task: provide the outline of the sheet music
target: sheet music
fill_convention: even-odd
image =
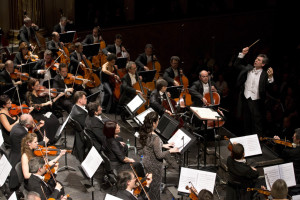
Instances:
[[[85,159],[81,164],[82,168],[87,176],[90,178],[92,177],[102,162],[103,160],[102,158],[94,146],[93,146]]]
[[[0,145],[1,147],[4,142],[4,140],[2,134],[2,130],[0,128]]]
[[[174,135],[168,140],[168,144],[169,143],[175,142],[174,147],[177,147],[179,149],[180,153],[181,151],[191,140],[191,138],[187,135],[180,129],[178,129]]]
[[[139,124],[140,125],[142,125],[144,121],[146,115],[151,112],[154,111],[152,108],[148,108],[148,109],[138,115],[134,118],[135,122]]]
[[[294,172],[293,163],[291,163],[293,162],[289,163],[278,165],[267,167],[264,168],[265,179],[267,180],[268,179],[270,183],[270,186],[266,180],[268,190],[271,190],[271,188],[270,188],[274,182],[278,179],[284,179],[288,187],[290,187],[296,185],[295,176]],[[267,174],[267,178],[266,176]]]
[[[15,192],[13,192],[9,198],[8,200],[18,200]]]
[[[122,200],[122,199],[109,194],[106,194],[105,199],[103,200]]]
[[[231,143],[235,143],[234,142],[242,144],[244,148],[245,153],[245,157],[262,154],[262,152],[258,138],[257,134],[253,134],[255,135],[242,136],[242,137],[231,138],[230,141]]]
[[[0,160],[0,187],[2,187],[2,186],[5,182],[12,168],[11,164],[10,163],[6,157],[7,156],[3,155],[2,156]]]
[[[128,109],[132,112],[135,110],[144,103],[140,96],[138,95],[136,95],[127,105]]]
[[[292,196],[292,200],[300,200],[300,195],[294,195],[296,196]]]
[[[218,118],[216,118],[221,116],[217,113],[217,112],[210,108],[194,107],[190,107],[190,108],[200,119],[211,120],[218,120]]]
[[[216,173],[199,170],[181,167],[180,180],[179,178],[178,190],[179,192],[190,193],[189,190],[186,190],[186,186],[192,187],[191,186],[190,181],[198,192],[199,192],[203,189],[206,189],[212,192],[213,193],[215,182],[216,177]]]

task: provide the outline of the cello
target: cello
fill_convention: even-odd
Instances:
[[[92,65],[90,61],[85,59],[82,55],[82,59],[84,63],[85,67],[83,67],[84,69],[84,79],[87,79],[91,81],[87,82],[86,86],[89,88],[91,88],[98,87],[100,84],[101,83],[99,77],[94,73],[93,73],[92,69]]]
[[[144,98],[148,97],[147,96],[147,88],[145,87],[145,83],[140,80],[138,75],[139,74],[135,73],[137,78],[137,81],[132,87],[137,90],[141,91]],[[146,110],[145,105],[144,105],[140,107],[137,111],[138,115],[139,114]]]
[[[161,66],[159,62],[158,62],[156,58],[152,53],[152,62],[151,60],[148,64],[147,62],[146,68],[147,66],[149,70],[156,70],[155,76],[153,81],[151,82],[147,82],[146,85],[149,90],[153,91],[155,88],[156,82],[159,78],[160,74],[159,74],[161,70]]]
[[[114,75],[109,77],[109,81],[111,85],[112,85],[114,89],[113,94],[116,99],[119,100],[121,92],[120,93],[121,84],[121,80],[119,79],[120,77],[117,69],[115,65],[113,65],[113,70],[116,74],[118,77],[117,79]]]
[[[179,75],[173,79],[180,83],[180,85],[183,85],[183,88],[180,94],[180,95],[179,99],[175,99],[176,102],[180,101],[180,107],[184,108],[185,106],[189,106],[193,103],[191,99],[191,96],[188,90],[189,82],[188,78],[184,75],[181,73],[179,73]],[[182,71],[182,69],[178,70],[181,71]]]

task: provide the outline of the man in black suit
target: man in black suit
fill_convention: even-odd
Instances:
[[[34,40],[38,41],[37,37],[35,33],[35,32],[39,30],[39,28],[36,24],[32,23],[31,19],[29,17],[25,17],[24,20],[24,24],[20,29],[18,37],[20,41],[20,43],[25,42],[26,42],[29,48],[32,48],[30,42],[30,40]]]
[[[163,78],[168,82],[168,86],[178,86],[181,84],[177,81],[173,79],[178,76],[184,72],[177,67],[179,66],[180,58],[177,56],[172,56],[170,60],[170,64],[171,66],[164,71]]]
[[[113,44],[107,45],[107,47],[102,50],[105,55],[114,54],[119,58],[123,57],[124,58],[128,58],[129,61],[129,54],[125,48],[126,47],[122,46],[122,35],[118,34],[115,37],[115,43]]]
[[[32,173],[32,174],[28,180],[28,184],[24,185],[28,191],[32,191],[37,192],[40,196],[42,200],[46,200],[50,198],[59,199],[61,199],[61,196],[64,195],[64,191],[63,186],[58,182],[54,183],[56,182],[50,180],[46,183],[43,179],[43,175],[47,172],[47,170],[44,159],[40,157],[33,157],[29,162],[29,172]]]
[[[244,146],[238,143],[234,143],[232,146],[232,155],[227,158],[227,163],[229,175],[229,178],[226,190],[226,199],[234,200],[238,200],[242,199],[244,200],[248,200],[252,199],[251,196],[251,192],[247,192],[247,188],[250,187],[250,188],[254,187],[255,180],[258,178],[259,174],[257,170],[253,167],[249,166],[246,162],[246,160],[244,157]]]
[[[193,84],[189,90],[193,102],[193,106],[197,106],[200,107],[207,104],[207,100],[204,96],[204,94],[209,93],[209,75],[207,71],[206,70],[202,70],[199,74],[199,80],[193,83]],[[214,92],[218,92],[217,89],[216,85],[212,80],[211,83],[211,91]]]
[[[68,22],[67,23],[67,18],[63,16],[63,17],[60,18],[60,21],[58,25],[57,23],[54,27],[54,30],[52,31],[59,33],[67,33],[65,32],[70,31],[69,28],[70,30],[70,26]]]
[[[70,55],[70,62],[69,69],[70,73],[75,74],[73,75],[77,75],[81,73],[83,72],[81,70],[80,72],[80,67],[79,65],[83,66],[82,59],[82,58],[87,59],[85,55],[81,52],[83,52],[83,46],[80,42],[76,42],[78,43],[75,43],[75,51],[73,51]]]
[[[118,175],[118,179],[117,186],[118,190],[116,194],[116,196],[124,200],[142,200],[147,199],[147,197],[143,190],[136,198],[133,194],[133,190],[137,187],[136,182],[137,178],[134,175],[132,171],[125,170],[125,171],[120,172]],[[146,174],[147,180],[147,185],[145,186],[144,187],[147,193],[149,190],[149,188],[152,181],[152,174],[150,173],[151,174]]]
[[[172,115],[172,113],[163,106],[162,105],[163,100],[166,98],[165,95],[165,94],[167,87],[168,84],[166,80],[162,79],[158,79],[156,83],[156,89],[151,92],[150,97],[150,107],[152,107],[154,111],[155,111],[161,116],[165,113],[169,113],[167,114]]]
[[[102,112],[102,108],[98,102],[91,102],[87,105],[88,115],[85,121],[86,127],[90,132],[91,133],[90,136],[92,139],[95,147],[99,152],[104,149],[101,147],[103,146],[106,140],[106,136],[103,134],[103,130],[105,119],[104,120],[101,116]]]
[[[101,43],[99,42],[103,40],[103,39],[101,35],[100,28],[99,26],[95,27],[94,26],[92,33],[93,34],[90,34],[86,35],[85,39],[82,42],[82,44],[88,44]]]
[[[268,57],[264,54],[259,54],[255,60],[253,66],[249,64],[245,66],[241,64],[242,58],[249,52],[249,47],[245,47],[242,51],[238,56],[234,64],[234,66],[240,73],[237,80],[237,85],[240,89],[240,94],[239,98],[242,105],[237,108],[242,111],[243,115],[244,129],[245,135],[254,134],[258,134],[259,136],[263,136],[263,131],[264,109],[264,101],[266,96],[267,88],[269,84],[274,82],[273,73],[273,68],[268,68],[267,72],[262,69],[268,62]]]
[[[59,33],[57,32],[52,32],[52,40],[47,43],[47,49],[49,49],[56,58],[57,56],[57,52],[59,51],[63,52],[63,43],[59,41],[60,37]]]
[[[156,56],[154,55],[153,54],[153,48],[152,44],[146,44],[145,48],[145,52],[141,54],[139,54],[139,55],[135,61],[136,64],[138,68],[138,71],[147,71],[150,69],[147,66],[148,63],[157,60]]]

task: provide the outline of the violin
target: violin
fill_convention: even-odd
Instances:
[[[49,146],[45,147],[41,145],[38,145],[38,147],[35,151],[34,149],[34,155],[40,157],[42,157],[46,155],[52,156],[56,156],[59,150],[60,152],[60,149],[58,149],[54,146]],[[72,150],[68,150],[65,152],[70,153],[72,152]]]
[[[73,74],[69,73],[68,73],[66,77],[64,79],[64,83],[68,85],[69,85],[74,83],[79,85],[83,84],[83,82],[84,80],[88,80],[89,83],[90,81],[93,85],[93,81],[92,81],[88,79],[86,79],[82,78],[84,77],[80,75],[74,76]]]
[[[33,62],[40,60],[39,59],[38,55],[32,54],[31,50],[30,52],[29,50],[28,52],[25,56],[24,54],[24,59],[27,60],[31,60]]]
[[[147,184],[147,177],[141,178],[143,177],[138,177],[139,181],[138,181],[137,179],[136,183],[138,186],[134,189],[133,193],[136,197],[137,196],[141,193],[142,189],[142,188],[139,184],[139,182],[141,183],[144,188]]]
[[[198,196],[195,192],[192,187],[186,186],[186,188],[185,186],[186,190],[192,191],[191,192],[189,196],[190,199],[194,200],[198,200]]]
[[[51,69],[56,71],[56,69],[57,71],[59,67],[59,63],[57,63],[53,60],[52,59],[51,63],[46,63],[45,66],[46,69],[52,68]]]
[[[24,113],[28,114],[30,109],[26,104],[21,104],[23,105],[19,106],[15,104],[11,104],[11,108],[9,110],[9,114],[12,116],[16,116],[20,114],[20,113]]]
[[[141,191],[142,189],[146,195],[146,198],[147,196],[148,200],[151,200],[143,185],[140,180],[134,168],[132,163],[130,163],[130,166],[132,170],[135,177],[136,177],[140,187],[141,187]]]
[[[228,147],[227,147],[230,152],[232,152],[232,147],[233,149],[232,143],[229,141]],[[225,141],[226,140],[231,140],[226,136],[224,136]]]
[[[266,137],[260,137],[260,141],[266,140],[270,140],[277,144],[280,144],[288,147],[295,148],[296,148],[296,144],[288,141],[277,139]]]
[[[23,73],[21,72],[17,69],[15,69],[13,73],[10,74],[10,77],[15,80],[18,79],[22,79],[20,80],[26,81],[30,79],[30,77],[28,73]]]
[[[247,188],[247,192],[253,191],[257,191],[257,192],[266,196],[266,197],[271,195],[271,192],[269,190],[265,190],[257,188]]]
[[[44,175],[44,181],[47,182],[51,179],[53,173],[54,174],[56,172],[55,165],[56,167],[56,162],[53,166],[49,166],[47,163],[46,167],[47,171]]]
[[[37,89],[37,94],[39,97],[43,97],[47,95],[49,95],[49,89],[44,86],[40,86],[38,90]],[[50,88],[50,93],[51,95],[49,96],[54,97],[56,97],[58,93],[61,93],[59,92],[58,92],[56,88]]]

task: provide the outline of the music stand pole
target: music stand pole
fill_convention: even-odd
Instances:
[[[203,150],[204,156],[204,167],[206,167],[206,155],[207,141],[207,137],[206,139],[207,135],[207,120],[205,120],[204,123],[205,127],[204,134],[204,152]]]

